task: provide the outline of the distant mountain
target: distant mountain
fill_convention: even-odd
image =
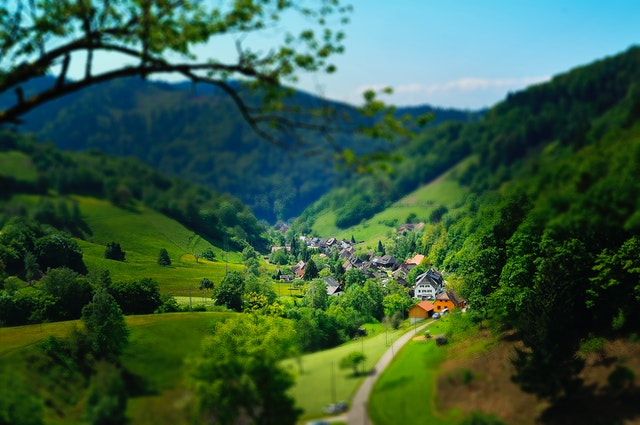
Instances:
[[[80,150],[98,149],[112,155],[136,157],[163,173],[174,175],[199,183],[219,192],[232,194],[249,206],[259,218],[272,222],[297,216],[309,205],[329,190],[343,178],[335,168],[330,153],[320,140],[311,144],[322,150],[319,154],[308,156],[290,149],[283,149],[258,138],[244,121],[230,99],[214,87],[177,83],[172,84],[131,78],[100,84],[49,103],[25,116],[21,130],[33,132],[63,149]],[[462,111],[425,106],[417,108],[399,108],[398,113],[416,115],[432,111],[435,115],[435,123],[445,120],[468,121],[477,119],[482,112]],[[349,146],[360,152],[380,148],[382,144],[355,138],[349,134],[336,135],[336,142],[341,146]],[[295,93],[294,101],[304,109],[327,101],[305,93]],[[332,102],[333,107],[355,115],[355,109],[347,105]],[[44,78],[32,83],[39,85],[53,84],[53,79]]]

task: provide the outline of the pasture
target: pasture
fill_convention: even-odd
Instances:
[[[158,282],[162,293],[167,293],[179,296],[193,296],[197,293],[201,279],[207,277],[216,284],[222,280],[228,271],[243,270],[240,252],[226,252],[223,247],[214,245],[175,221],[150,209],[140,206],[132,210],[117,208],[106,201],[89,198],[77,197],[83,219],[91,230],[91,234],[88,240],[78,240],[85,262],[90,269],[110,269],[112,281],[152,278]],[[104,259],[104,251],[106,244],[113,241],[119,243],[126,254],[126,261],[122,262]],[[170,266],[158,266],[157,261],[161,247],[167,249],[172,262]],[[215,261],[208,261],[201,258],[196,260],[196,255],[207,249],[211,249],[215,255]]]

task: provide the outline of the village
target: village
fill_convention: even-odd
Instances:
[[[300,240],[307,248],[322,258],[329,258],[337,256],[344,272],[354,269],[359,270],[368,279],[374,279],[384,286],[389,282],[393,281],[404,287],[407,294],[413,299],[414,303],[408,310],[408,316],[411,324],[430,318],[437,319],[457,309],[463,310],[467,308],[467,302],[452,289],[447,288],[447,282],[442,274],[431,267],[422,273],[411,276],[410,271],[416,267],[425,265],[426,259],[424,255],[419,254],[400,262],[390,254],[378,255],[374,253],[369,253],[361,256],[356,253],[355,240],[299,236]],[[303,280],[308,262],[301,260],[290,268],[290,273],[280,275],[279,279],[298,287]],[[327,294],[333,297],[341,295],[345,288],[344,282],[338,280],[333,276],[323,276],[326,286]],[[272,253],[281,250],[290,250],[289,246],[272,247]],[[413,231],[413,226],[402,231]]]

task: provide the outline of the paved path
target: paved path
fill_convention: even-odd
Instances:
[[[371,425],[372,423],[369,417],[366,405],[368,401],[370,393],[377,379],[403,345],[415,336],[419,335],[421,331],[434,321],[430,321],[420,325],[400,336],[382,356],[375,366],[371,374],[367,376],[359,388],[357,392],[351,401],[350,408],[347,414],[347,421],[348,425]]]

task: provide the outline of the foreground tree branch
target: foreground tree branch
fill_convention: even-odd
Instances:
[[[406,127],[393,116],[395,111],[377,100],[375,94],[367,93],[362,116],[376,117],[376,123],[353,117],[339,116],[335,109],[322,105],[313,110],[303,110],[295,105],[290,96],[295,92],[287,88],[303,73],[333,73],[337,68],[330,62],[334,56],[343,52],[344,32],[334,30],[347,23],[351,7],[341,5],[339,0],[292,1],[288,0],[230,0],[214,7],[206,0],[0,0],[0,95],[14,92],[13,102],[0,109],[0,124],[19,123],[22,116],[45,103],[94,84],[125,77],[139,76],[143,78],[168,73],[178,74],[194,83],[215,85],[231,98],[244,119],[261,138],[281,147],[301,147],[310,152],[319,147],[305,144],[310,132],[329,134],[334,131],[359,132],[371,137],[392,138],[406,133]],[[217,57],[196,57],[195,50],[201,46],[224,46],[235,47],[235,55],[216,50]],[[53,76],[55,83],[39,91],[27,90],[26,83],[46,75]],[[257,46],[246,47],[248,37],[259,37],[265,35],[278,40],[265,51]],[[306,27],[296,34],[285,30],[281,21],[285,18],[303,21]],[[328,146],[348,161],[338,145],[328,136]],[[72,69],[82,70],[82,78],[68,79]]]

